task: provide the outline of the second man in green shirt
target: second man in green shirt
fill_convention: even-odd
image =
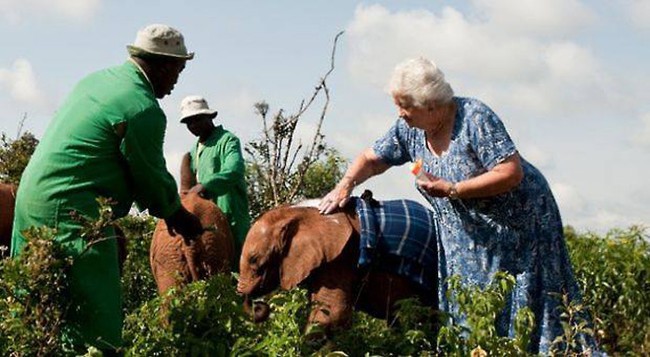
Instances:
[[[181,191],[195,192],[212,201],[221,209],[228,219],[235,242],[236,256],[239,257],[244,240],[250,226],[250,218],[245,177],[245,164],[239,139],[221,125],[215,126],[213,120],[217,115],[217,111],[210,109],[205,98],[198,96],[188,96],[181,102],[181,122],[187,125],[189,131],[199,138],[190,151],[185,155],[181,170],[191,175],[191,177],[181,179]],[[238,259],[234,264],[234,268],[238,268]]]

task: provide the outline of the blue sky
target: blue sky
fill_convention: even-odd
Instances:
[[[13,137],[24,112],[27,116],[24,128],[41,137],[54,111],[79,79],[93,71],[122,63],[126,58],[125,46],[133,41],[137,31],[149,23],[166,23],[183,31],[188,48],[198,54],[188,65],[173,93],[160,102],[169,119],[165,153],[170,171],[177,177],[179,159],[195,140],[177,120],[181,97],[192,94],[204,95],[220,114],[216,120],[246,142],[260,134],[261,125],[252,108],[255,101],[266,100],[274,110],[296,111],[301,99],[309,97],[316,82],[328,69],[333,38],[341,29],[346,31],[337,48],[336,67],[328,82],[332,97],[324,127],[327,142],[350,159],[384,133],[396,118],[396,111],[384,87],[395,64],[407,58],[422,55],[437,62],[458,95],[476,97],[487,103],[501,116],[522,155],[543,171],[556,195],[565,224],[596,232],[637,224],[650,225],[650,165],[650,67],[650,0],[550,0],[394,1],[194,1],[187,5],[177,1],[37,0],[1,0],[0,13],[0,130]],[[362,184],[383,199],[405,197],[420,200],[405,166]],[[306,141],[320,111],[316,108],[305,117],[300,130]]]

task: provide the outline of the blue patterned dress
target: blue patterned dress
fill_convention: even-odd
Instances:
[[[493,197],[455,200],[430,196],[421,190],[423,195],[430,203],[439,222],[439,293],[440,309],[453,314],[457,310],[445,296],[446,288],[445,279],[453,275],[460,275],[464,284],[485,287],[497,271],[504,271],[516,276],[516,285],[497,324],[497,329],[501,335],[514,337],[514,318],[519,308],[528,306],[535,315],[536,327],[531,340],[531,352],[547,352],[551,342],[562,332],[557,307],[560,301],[549,292],[567,292],[572,299],[580,297],[563,235],[563,228],[558,208],[548,184],[542,174],[532,165],[522,158],[524,177],[519,186],[508,192]],[[456,97],[457,110],[450,144],[447,151],[438,157],[427,149],[424,130],[410,127],[401,117],[388,132],[373,145],[374,152],[388,165],[400,165],[422,158],[425,171],[452,182],[458,182],[482,174],[517,152],[516,148],[499,117],[485,104],[476,99]]]

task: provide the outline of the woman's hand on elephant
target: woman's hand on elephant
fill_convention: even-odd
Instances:
[[[328,214],[333,212],[340,208],[344,207],[349,200],[352,191],[354,186],[350,184],[346,184],[342,181],[321,200],[318,207],[321,214]]]
[[[177,233],[182,235],[187,242],[194,240],[205,231],[204,230],[198,217],[191,213],[181,206],[181,207],[165,220],[170,235],[174,237]]]
[[[199,183],[195,185],[187,192],[191,193],[195,193],[202,197],[204,197],[205,191],[205,187],[201,184]]]

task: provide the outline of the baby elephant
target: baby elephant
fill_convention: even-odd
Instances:
[[[0,258],[10,255],[8,251],[10,246],[14,213],[16,186],[9,184],[0,183]]]
[[[395,302],[404,298],[417,297],[426,305],[437,308],[437,252],[435,238],[431,239],[432,243],[428,249],[421,248],[425,245],[417,242],[417,254],[431,253],[432,263],[425,271],[430,275],[427,285],[420,284],[411,277],[385,268],[390,265],[398,266],[402,259],[393,251],[379,249],[387,245],[383,241],[378,244],[362,240],[360,221],[356,207],[361,200],[354,199],[340,212],[322,216],[315,207],[293,206],[282,206],[264,213],[251,227],[245,241],[240,262],[240,274],[237,289],[244,297],[250,311],[250,300],[265,295],[279,287],[287,291],[304,282],[309,291],[312,307],[309,322],[321,325],[326,332],[348,325],[355,307],[376,317],[385,319],[392,317],[395,311]],[[253,310],[256,321],[266,319],[268,315],[268,306],[257,304]],[[360,253],[366,262],[373,255],[374,261],[363,268],[359,268]],[[429,213],[427,209],[415,202],[402,200],[395,202],[417,205],[421,212]],[[360,238],[364,247],[374,245],[378,249],[371,251],[360,248]],[[378,202],[379,209],[384,209],[390,201]],[[411,233],[418,235],[422,232],[411,227]],[[409,235],[401,227],[400,237]],[[412,266],[418,265],[411,259]]]
[[[199,217],[205,231],[201,236],[189,244],[185,244],[185,240],[179,233],[174,236],[170,235],[164,220],[159,220],[155,229],[150,250],[150,264],[160,295],[164,294],[170,288],[201,279],[205,279],[219,272],[229,272],[235,260],[234,242],[227,219],[220,209],[211,201],[192,193],[185,195],[182,199],[183,206],[189,211]]]

